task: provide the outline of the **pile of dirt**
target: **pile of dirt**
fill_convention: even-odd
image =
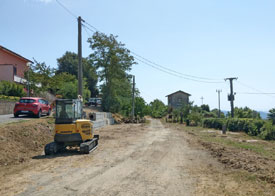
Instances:
[[[121,115],[117,113],[113,114],[112,113],[112,117],[113,117],[116,124],[119,124],[124,123],[124,117]]]
[[[258,155],[248,150],[225,147],[220,146],[219,144],[206,142],[201,140],[199,141],[206,149],[210,150],[211,154],[228,167],[236,169],[243,169],[249,172],[252,172],[261,179],[270,183],[271,183],[275,184],[275,162],[273,159],[269,159]]]
[[[54,122],[52,118],[46,118],[44,119],[38,119],[2,125],[0,127],[0,165],[3,170],[3,166],[7,166],[16,165],[25,162],[42,151],[43,151],[45,144],[53,140],[53,130]]]

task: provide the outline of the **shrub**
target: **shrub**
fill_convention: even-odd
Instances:
[[[269,140],[275,140],[275,126],[271,124],[273,123],[272,122],[269,122],[265,123],[261,129],[261,133],[260,136],[262,139]]]
[[[210,128],[218,129],[222,129],[223,124],[225,124],[225,120],[224,119],[216,118],[205,118],[202,123],[203,127]]]
[[[14,96],[21,97],[26,95],[26,94],[23,89],[23,86],[19,84],[13,83],[15,82],[1,81],[0,84],[0,93],[1,95],[10,96]]]
[[[262,130],[261,129],[264,125],[266,123],[264,120],[256,119],[248,119],[230,118],[226,119],[216,118],[208,118],[203,120],[203,127],[218,129],[222,129],[223,124],[226,124],[228,130],[234,132],[236,132],[241,131],[253,136],[257,136],[257,135],[261,134]]]

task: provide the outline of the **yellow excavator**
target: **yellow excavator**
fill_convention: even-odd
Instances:
[[[46,145],[44,149],[46,155],[52,155],[64,150],[68,147],[79,146],[81,153],[88,154],[98,146],[99,135],[94,135],[93,124],[90,120],[83,118],[82,102],[81,99],[57,99],[56,102],[55,125],[55,132],[54,141]]]

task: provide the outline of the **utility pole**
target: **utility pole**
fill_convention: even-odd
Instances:
[[[221,114],[220,105],[220,92],[221,94],[222,90],[216,90],[217,93],[218,91],[218,109],[219,107],[218,112],[218,118],[220,118],[220,112]]]
[[[204,97],[202,96],[200,99],[202,100],[202,104],[203,106],[203,101]]]
[[[231,116],[233,119],[234,115],[234,101],[235,97],[234,99],[233,86],[233,80],[237,80],[239,78],[235,77],[231,77],[233,78],[225,78],[225,81],[228,80],[230,81],[230,94],[228,96],[228,101],[230,101],[231,107]]]
[[[27,86],[27,96],[30,97],[30,86],[29,73],[31,66],[31,64],[29,63],[27,64],[28,68],[28,74],[27,72],[28,76],[28,80],[27,78],[28,81]]]
[[[80,16],[78,18],[78,96],[80,95],[82,99],[83,95],[83,85],[82,80],[83,76],[82,59],[82,21],[83,21]]]
[[[133,74],[133,82],[132,97],[132,119],[134,122],[134,117],[135,103],[135,77]]]

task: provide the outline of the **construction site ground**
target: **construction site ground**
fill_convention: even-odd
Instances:
[[[158,196],[165,195],[226,195],[230,196],[241,195],[275,195],[274,178],[274,142],[259,143],[268,149],[256,150],[261,148],[244,149],[241,145],[245,140],[247,146],[257,144],[258,141],[248,142],[253,140],[242,134],[227,134],[226,138],[217,131],[199,128],[187,127],[180,125],[162,123],[159,119],[152,119],[146,124],[122,124],[105,127],[96,131],[100,136],[98,148],[89,155],[80,155],[76,148],[54,156],[44,156],[43,148],[46,143],[52,141],[53,133],[53,119],[46,118],[33,121],[27,121],[0,125],[0,195],[16,195],[25,196],[34,195],[38,196],[55,195],[95,195],[99,196],[118,195],[154,195]],[[235,142],[240,145],[230,145]],[[221,142],[227,140],[233,142]]]

